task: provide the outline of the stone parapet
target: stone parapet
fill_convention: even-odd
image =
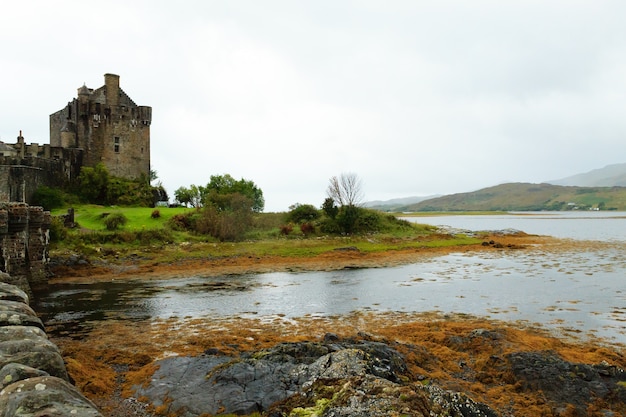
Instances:
[[[21,416],[25,417],[46,416],[102,417],[96,406],[79,392],[69,381],[66,368],[58,347],[51,342],[44,331],[42,322],[28,305],[29,299],[27,293],[14,285],[8,284],[12,279],[7,273],[0,273],[0,416]]]

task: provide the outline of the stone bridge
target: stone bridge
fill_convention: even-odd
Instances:
[[[0,289],[0,417],[20,416],[25,417],[46,416],[103,417],[97,408],[70,383],[63,359],[57,346],[49,341],[41,321],[28,304],[32,286],[46,285],[46,264],[48,257],[50,214],[39,207],[31,207],[23,203],[2,203],[0,207]]]
[[[42,207],[30,206],[24,203],[0,203],[0,271],[7,273],[10,277],[11,283],[16,285],[29,294],[31,287],[40,286],[47,284],[46,265],[48,258],[49,232],[51,218],[49,211],[44,211]]]

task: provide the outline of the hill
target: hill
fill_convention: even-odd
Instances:
[[[546,181],[550,184],[566,186],[597,187],[611,187],[615,186],[626,187],[626,163],[617,164],[609,165],[603,168],[598,169],[557,180]]]
[[[424,201],[404,207],[401,211],[515,211],[570,210],[579,209],[626,210],[626,187],[585,187],[563,186],[548,184],[514,183],[506,183],[472,192],[449,195]]]
[[[415,196],[402,198],[398,198],[387,200],[378,200],[366,202],[364,203],[364,207],[365,207],[382,211],[400,211],[397,209],[411,205],[430,199],[435,198],[441,195],[433,195],[431,196]]]

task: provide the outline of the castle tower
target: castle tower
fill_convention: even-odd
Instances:
[[[119,76],[114,74],[105,74],[105,87],[106,102],[109,106],[113,107],[118,105],[120,92],[119,81]]]
[[[104,75],[105,85],[93,91],[84,85],[78,89],[76,98],[63,109],[50,116],[50,146],[81,148],[83,152],[83,165],[93,167],[102,162],[111,175],[130,179],[149,178],[150,166],[150,129],[152,110],[150,106],[138,106],[120,87],[120,76],[108,73]]]

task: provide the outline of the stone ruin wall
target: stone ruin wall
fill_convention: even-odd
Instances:
[[[49,211],[44,211],[42,207],[30,206],[24,203],[2,203],[0,207],[0,271],[7,273],[11,277],[12,283],[28,293],[31,287],[44,286],[47,282],[46,266],[48,258],[49,232],[51,218]]]

